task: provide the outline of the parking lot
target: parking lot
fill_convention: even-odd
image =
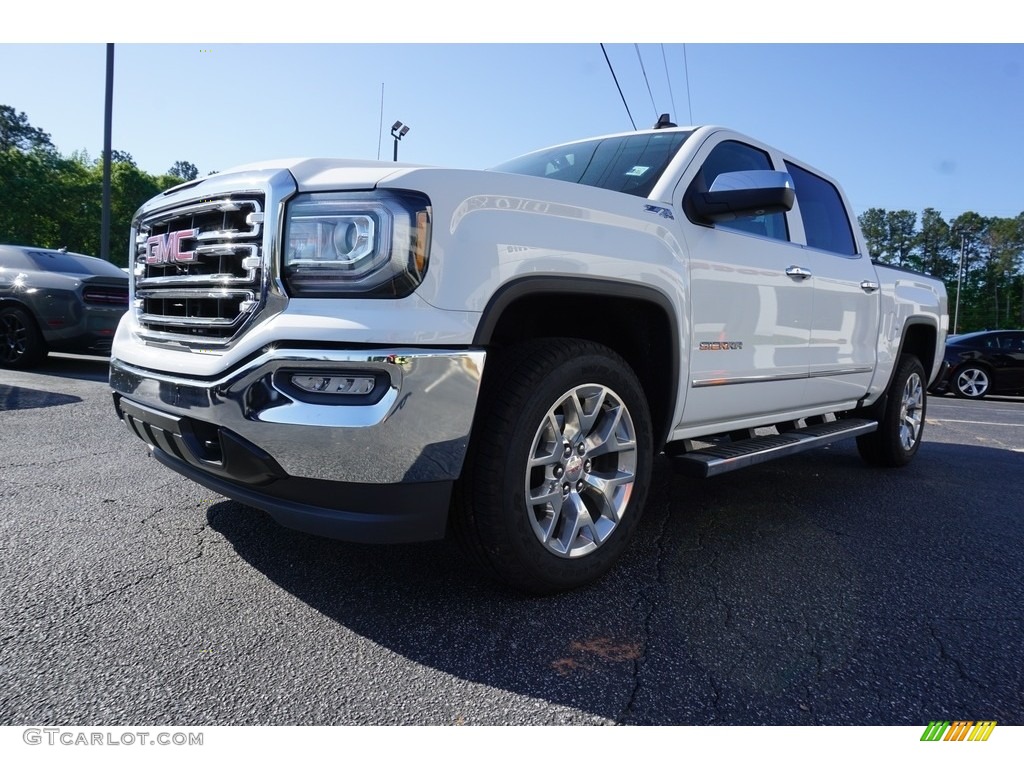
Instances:
[[[923,725],[934,719],[1024,722],[1024,398],[995,398],[972,403],[947,397],[930,399],[924,444],[913,464],[901,470],[870,469],[850,442],[703,481],[675,476],[665,460],[656,464],[651,499],[634,544],[616,571],[594,586],[557,597],[528,600],[482,582],[452,542],[377,548],[319,539],[280,528],[262,513],[216,496],[159,465],[114,416],[102,359],[55,355],[37,372],[0,371],[0,724],[144,725],[407,724],[832,724]]]

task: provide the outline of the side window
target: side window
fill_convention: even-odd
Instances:
[[[797,201],[803,222],[808,246],[844,255],[856,255],[857,251],[850,222],[844,205],[838,191],[830,182],[795,165],[787,163],[787,169],[793,179]]]
[[[727,172],[755,170],[774,170],[769,155],[760,149],[735,141],[724,141],[714,148],[705,161],[689,188],[690,192],[707,192],[719,174]],[[725,228],[787,241],[789,237],[784,213],[776,213],[743,217],[715,224],[715,228]]]
[[[1019,352],[1024,351],[1024,335],[1020,334],[1003,334],[999,336],[996,344],[991,345],[1010,352]]]

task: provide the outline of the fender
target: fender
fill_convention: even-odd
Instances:
[[[485,347],[490,345],[503,314],[513,304],[522,298],[557,294],[620,299],[645,303],[659,309],[669,329],[668,398],[662,423],[656,426],[656,446],[663,445],[670,431],[680,396],[679,385],[681,372],[680,357],[682,348],[678,321],[672,301],[661,291],[651,286],[593,277],[536,275],[516,278],[500,286],[491,297],[484,309],[473,340],[473,346]]]
[[[885,386],[877,399],[872,402],[870,406],[865,406],[866,396],[858,404],[858,408],[884,408],[888,397],[890,388],[897,369],[898,363],[904,353],[910,329],[916,326],[923,326],[933,330],[938,338],[940,332],[938,325],[927,318],[919,317],[912,317],[907,319],[900,336],[900,341],[892,368]],[[935,371],[935,359],[933,359],[931,365],[926,367],[926,374],[929,380],[925,382],[925,388],[929,385]],[[941,359],[941,350],[937,348],[932,351],[936,359]],[[925,360],[920,360],[924,366]]]

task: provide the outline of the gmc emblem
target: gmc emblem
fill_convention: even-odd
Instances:
[[[196,228],[189,230],[183,230],[154,236],[147,239],[145,260],[147,264],[156,265],[167,263],[193,263],[198,261],[198,257],[195,251],[181,251],[181,241],[194,238],[199,234],[200,230]]]

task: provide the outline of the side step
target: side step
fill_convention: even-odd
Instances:
[[[814,425],[776,435],[755,437],[709,447],[671,457],[673,468],[681,474],[699,478],[710,477],[784,456],[823,446],[836,441],[876,431],[878,424],[875,420],[850,418]]]

